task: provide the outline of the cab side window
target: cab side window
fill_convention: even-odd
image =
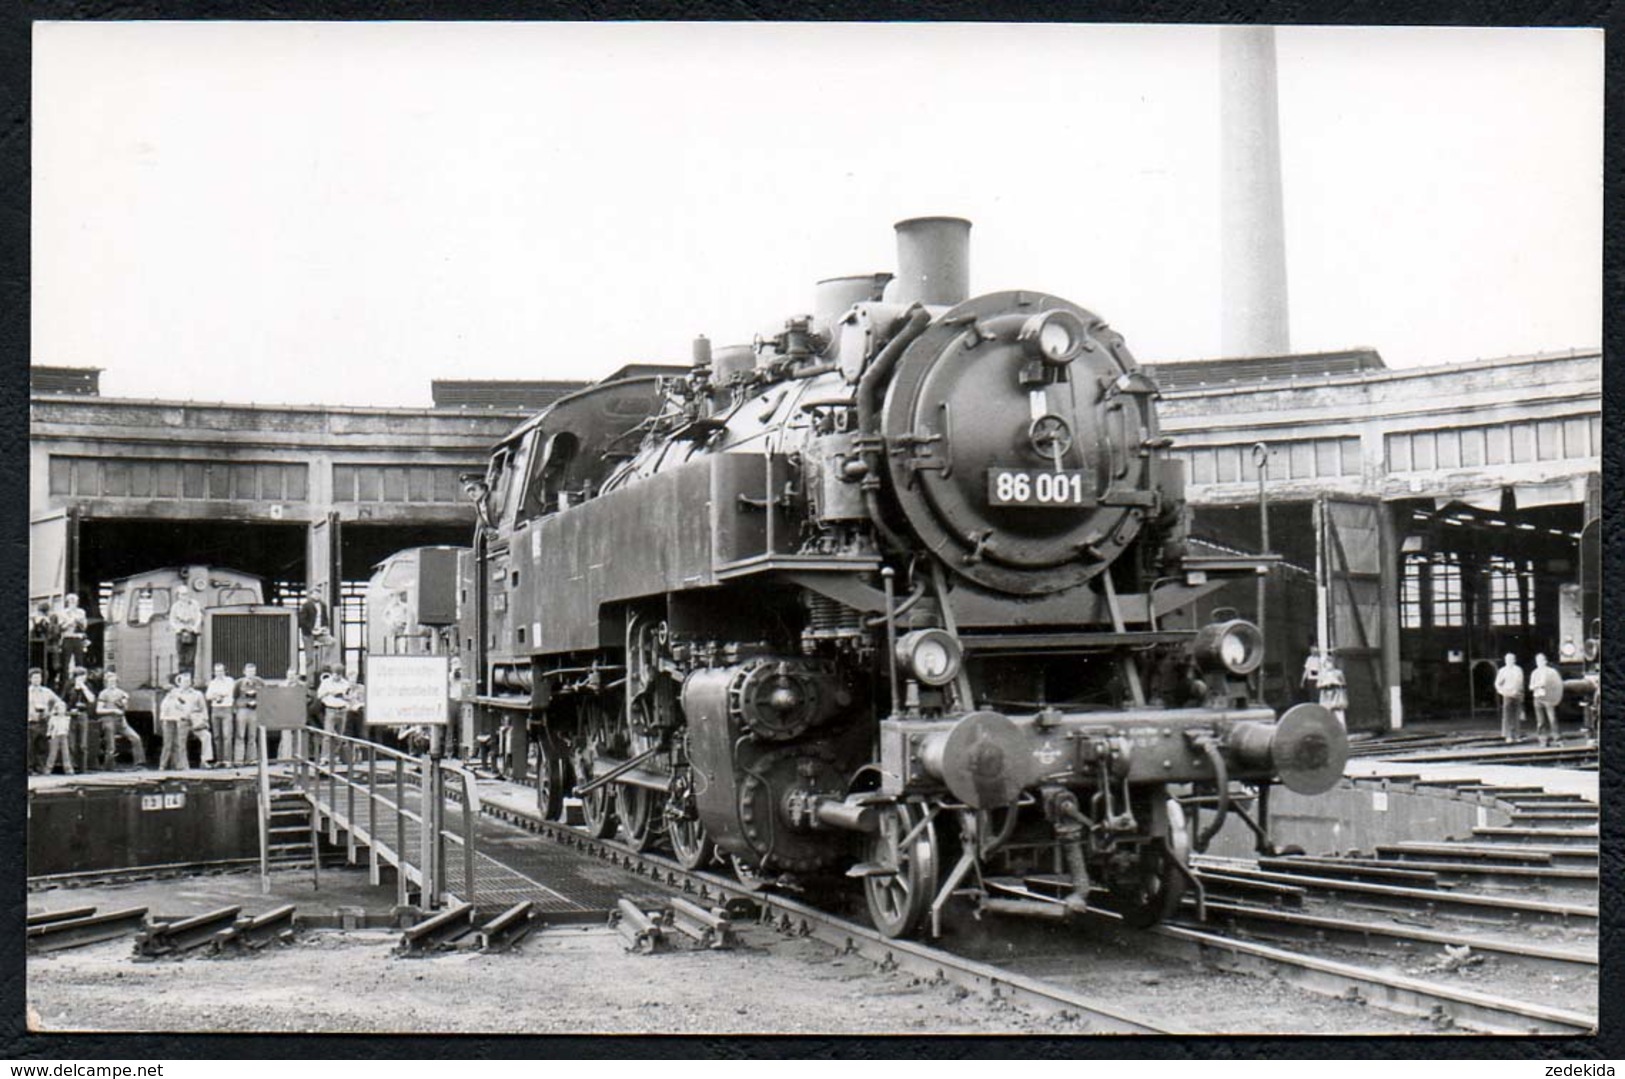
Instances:
[[[148,624],[153,618],[166,615],[170,609],[171,591],[165,587],[139,588],[130,606],[129,617],[130,624],[138,626]]]
[[[553,512],[568,505],[569,499],[564,487],[567,473],[576,456],[579,440],[572,432],[559,431],[541,437],[541,450],[532,455],[532,467],[526,481],[524,504],[520,513],[527,518]]]

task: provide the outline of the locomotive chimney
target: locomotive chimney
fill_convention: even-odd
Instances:
[[[887,300],[901,304],[921,303],[934,306],[952,306],[968,298],[968,240],[971,222],[957,217],[923,217],[904,220],[895,225],[898,249],[898,271],[887,292]]]

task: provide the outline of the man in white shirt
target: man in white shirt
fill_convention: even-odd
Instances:
[[[329,669],[323,673],[315,693],[323,709],[323,731],[329,735],[344,735],[348,733],[347,726],[348,708],[351,683],[335,669]],[[324,760],[332,758],[333,739],[324,738]],[[347,744],[339,743],[342,757],[347,761],[350,756]]]
[[[219,764],[228,765],[235,763],[234,744],[235,738],[234,701],[236,680],[227,674],[226,664],[216,662],[213,666],[213,674],[205,689],[205,696],[210,715],[210,728],[214,745],[220,748]]]
[[[166,694],[161,703],[159,717],[162,739],[162,747],[158,769],[183,770],[189,767],[187,745],[190,732],[200,731],[205,764],[212,760],[212,740],[209,735],[207,708],[203,694],[192,686],[191,672],[183,670],[175,675],[175,687]]]
[[[1522,705],[1525,689],[1525,677],[1522,668],[1518,666],[1515,654],[1507,653],[1505,657],[1504,666],[1497,671],[1494,688],[1501,701],[1502,736],[1506,744],[1514,744],[1521,736]]]
[[[1536,719],[1536,734],[1543,746],[1561,744],[1558,730],[1555,709],[1561,701],[1564,689],[1563,678],[1557,670],[1549,665],[1544,654],[1536,654],[1535,665],[1529,676],[1529,694],[1532,701]]]
[[[27,720],[28,727],[29,771],[39,771],[44,765],[48,751],[48,725],[51,717],[60,713],[64,718],[67,713],[65,702],[52,690],[44,685],[44,672],[38,668],[29,669],[28,705]]]
[[[204,611],[188,590],[182,588],[176,596],[171,606],[168,616],[171,628],[175,635],[177,656],[177,670],[191,672],[195,661],[197,640],[203,630]]]

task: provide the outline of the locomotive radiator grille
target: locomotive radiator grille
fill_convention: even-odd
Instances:
[[[212,663],[224,663],[231,674],[240,674],[245,663],[256,663],[262,676],[276,678],[294,667],[289,624],[294,615],[292,610],[260,613],[236,613],[212,612],[210,635],[210,657]]]

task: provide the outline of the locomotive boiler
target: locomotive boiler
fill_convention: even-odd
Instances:
[[[898,271],[820,282],[811,313],[788,318],[746,346],[715,348],[701,337],[686,375],[604,383],[559,401],[497,446],[486,475],[468,483],[481,518],[466,578],[462,639],[472,707],[529,724],[541,811],[556,818],[573,791],[592,833],[666,845],[690,868],[725,858],[746,882],[805,886],[847,878],[861,888],[874,925],[896,937],[939,926],[950,901],[986,910],[1061,914],[1108,906],[1133,925],[1151,924],[1172,910],[1189,880],[1188,857],[1237,812],[1265,839],[1270,784],[1318,794],[1339,778],[1348,747],[1339,723],[1315,704],[1276,715],[1254,693],[1263,639],[1242,619],[1196,625],[1193,607],[1235,575],[1259,572],[1256,559],[1195,557],[1187,549],[1182,466],[1157,428],[1157,387],[1102,318],[1065,298],[1025,289],[968,296],[968,221],[925,217],[898,224]]]

